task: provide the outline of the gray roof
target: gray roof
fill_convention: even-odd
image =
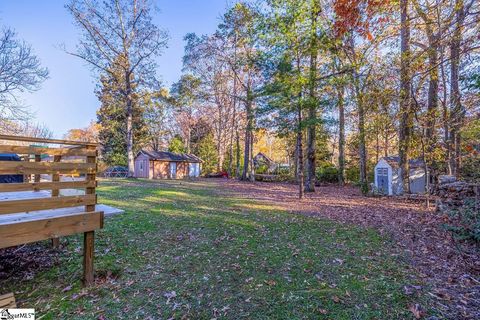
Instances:
[[[144,154],[148,157],[153,160],[167,161],[174,162],[182,162],[199,163],[203,162],[200,158],[192,154],[180,154],[171,152],[161,151],[153,151],[141,150],[138,154],[142,153]]]
[[[274,161],[264,153],[263,152],[259,152],[254,158],[254,159],[257,158],[257,159],[260,158],[264,158],[266,161],[271,162],[273,163]]]
[[[384,159],[390,166],[394,167],[398,167],[400,159],[399,156],[386,156],[388,157],[383,157],[380,159]],[[424,163],[423,159],[418,158],[416,159],[410,159],[409,162],[409,167],[412,168],[422,168],[424,167]]]

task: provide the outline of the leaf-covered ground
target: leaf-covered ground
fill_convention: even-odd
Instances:
[[[381,234],[390,236],[395,245],[391,252],[397,252],[405,258],[425,285],[421,287],[422,293],[431,297],[433,313],[441,318],[458,319],[480,319],[480,249],[472,244],[464,243],[460,245],[441,227],[445,222],[445,215],[434,211],[434,205],[427,209],[425,202],[408,200],[400,197],[381,197],[375,198],[362,196],[357,188],[349,187],[340,188],[334,185],[319,186],[316,192],[308,194],[300,203],[297,198],[297,186],[279,183],[245,183],[222,180],[218,180],[219,190],[227,190],[228,194],[247,199],[254,197],[266,204],[275,204],[293,213],[306,215],[378,230]]]
[[[36,308],[40,319],[224,319],[407,319],[429,313],[427,297],[422,294],[422,286],[401,254],[392,249],[393,240],[372,228],[351,225],[291,213],[283,207],[255,196],[245,196],[214,179],[192,182],[131,180],[101,181],[98,191],[99,202],[126,209],[124,214],[107,219],[103,230],[96,233],[96,260],[97,284],[89,289],[80,288],[82,237],[73,236],[62,239],[62,248],[56,252],[48,249],[48,242],[0,251],[0,292],[14,291],[20,306]]]

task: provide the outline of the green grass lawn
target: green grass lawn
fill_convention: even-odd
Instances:
[[[413,317],[407,307],[419,298],[403,294],[403,287],[412,283],[411,271],[402,260],[391,253],[392,243],[375,231],[292,214],[256,201],[216,195],[214,184],[203,181],[193,182],[161,182],[138,180],[101,181],[98,191],[99,202],[125,209],[125,214],[106,219],[104,229],[96,233],[95,263],[98,280],[96,286],[88,289],[80,288],[82,236],[68,237],[68,244],[59,254],[59,264],[48,270],[40,272],[32,279],[19,282],[3,281],[0,285],[7,287],[5,292],[14,291],[22,307],[36,307],[38,317],[45,319],[183,319],[206,319],[219,318],[242,319],[403,319]]]

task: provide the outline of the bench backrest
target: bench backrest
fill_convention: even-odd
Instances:
[[[3,201],[0,207],[0,214],[23,212],[81,206],[85,205],[85,212],[94,211],[96,200],[95,192],[97,167],[97,147],[96,143],[62,140],[0,135],[0,154],[10,153],[22,156],[23,161],[0,161],[0,175],[22,175],[26,178],[23,183],[0,183],[0,192],[11,192],[30,191],[51,190],[51,198],[27,199],[17,199],[9,201]],[[61,189],[85,189],[85,195],[58,196]],[[51,181],[42,182],[40,178],[42,174],[51,175]],[[60,181],[60,175],[70,175],[74,177],[68,181]],[[75,178],[81,175],[85,175],[85,179]],[[60,145],[57,147],[48,147],[52,144]]]

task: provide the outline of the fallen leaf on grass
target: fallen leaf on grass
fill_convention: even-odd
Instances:
[[[337,296],[333,296],[332,300],[336,303],[339,303],[340,302],[340,298]]]
[[[266,280],[264,281],[267,285],[272,286],[276,285],[276,282],[273,280]]]
[[[72,296],[72,300],[76,300],[86,295],[87,294],[86,291],[81,291],[81,292],[77,294],[73,294]]]
[[[72,290],[72,285],[70,285],[66,287],[62,290],[62,292],[66,292]]]
[[[419,319],[423,317],[424,313],[419,304],[414,304],[416,305],[411,305],[409,308],[410,311],[412,312],[416,319]]]
[[[172,292],[167,292],[163,295],[166,299],[167,297],[167,304],[169,304],[171,299],[175,298],[177,296],[175,291],[170,291]]]

